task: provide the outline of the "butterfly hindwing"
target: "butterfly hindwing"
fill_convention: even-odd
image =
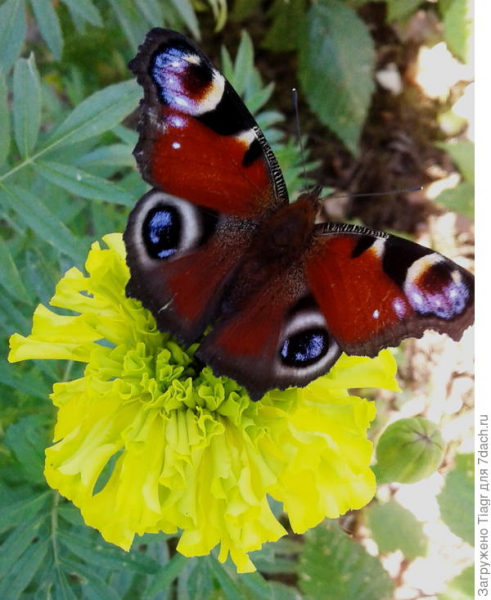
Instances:
[[[127,252],[127,261],[131,275],[127,290],[129,296],[139,299],[145,307],[153,313],[161,330],[170,332],[187,344],[191,343],[202,333],[216,312],[224,286],[249,244],[255,227],[253,223],[220,214],[155,189],[142,196],[130,215],[124,236]]]
[[[198,356],[213,368],[215,373],[229,376],[245,386],[253,399],[258,399],[271,388],[285,389],[289,387],[305,385],[317,377],[327,372],[340,356],[341,350],[329,332],[324,318],[308,289],[301,263],[297,263],[278,275],[272,274],[265,284],[254,293],[253,301],[222,311],[222,316],[200,346]]]
[[[330,331],[342,349],[349,354],[374,356],[384,347],[397,346],[403,338],[421,337],[425,330],[432,329],[458,340],[474,318],[474,277],[455,263],[436,252],[404,239],[362,227],[336,224],[321,224],[316,226],[314,241],[303,259],[310,288],[324,315]]]
[[[285,183],[275,157],[251,114],[230,84],[195,44],[177,32],[156,28],[149,32],[137,55],[129,64],[131,69],[144,89],[144,97],[140,106],[139,141],[135,149],[135,156],[145,181],[165,192],[220,212],[244,218],[255,217],[288,201]]]

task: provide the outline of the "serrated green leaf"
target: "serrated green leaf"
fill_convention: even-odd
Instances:
[[[24,158],[30,155],[36,144],[38,136],[41,120],[41,88],[34,56],[32,53],[29,59],[18,59],[15,64],[13,82],[13,109],[14,131],[15,140],[20,153]]]
[[[304,22],[306,10],[306,5],[305,0],[290,0],[288,3],[283,0],[276,0],[269,14],[273,20],[272,24],[267,33],[262,45],[267,48],[273,51],[291,51],[298,48],[302,39],[302,32],[304,28]]]
[[[324,600],[328,598],[348,600],[388,600],[393,598],[393,585],[387,574],[378,560],[367,553],[360,545],[353,541],[335,525],[329,525],[328,527],[318,526],[307,534],[303,552],[300,556],[299,583],[302,590],[312,600]]]
[[[469,60],[471,49],[471,36],[473,31],[472,12],[472,0],[450,0],[438,3],[443,16],[443,24],[444,36],[448,46],[452,53],[461,61],[465,63]]]
[[[185,567],[189,559],[178,553],[176,553],[154,576],[152,583],[145,591],[142,596],[142,600],[150,600],[157,594],[172,584],[172,583]]]
[[[89,583],[97,595],[95,596],[100,600],[120,600],[120,598],[116,591],[109,585],[104,580],[94,569],[89,566],[68,559],[63,557],[61,562],[63,569],[71,575],[77,575],[82,581],[82,588]]]
[[[390,22],[398,21],[402,21],[406,19],[412,15],[423,1],[424,0],[387,0],[387,20]]]
[[[45,147],[45,152],[54,148],[58,148],[97,136],[111,129],[120,123],[137,105],[141,94],[136,81],[130,80],[121,83],[115,84],[93,94],[76,107],[63,123],[58,127],[49,139]]]
[[[0,263],[1,267],[0,272],[0,283],[8,292],[12,296],[22,302],[30,302],[30,298],[27,292],[22,279],[8,247],[7,243],[0,238]]]
[[[0,8],[0,68],[6,75],[18,56],[22,47],[26,33],[26,24],[25,5],[24,0],[6,0]]]
[[[0,382],[3,384],[13,388],[28,395],[42,400],[46,400],[51,390],[47,386],[44,382],[34,380],[29,376],[26,377],[25,373],[21,372],[5,362],[1,361],[0,364]]]
[[[201,38],[199,25],[192,3],[188,0],[170,0],[172,5],[180,16],[184,23],[189,29],[194,37],[198,40],[202,39]]]
[[[30,519],[44,508],[52,494],[52,493],[48,491],[41,494],[35,494],[11,504],[7,506],[3,506],[0,512],[0,533],[8,530],[15,526],[19,523],[24,522]]]
[[[0,71],[0,168],[6,161],[9,153],[11,137],[10,114],[8,102],[8,90],[6,80],[4,74]]]
[[[233,86],[239,95],[243,94],[247,86],[249,80],[252,74],[254,63],[254,53],[252,41],[248,33],[243,29],[240,42],[235,59],[234,67]]]
[[[127,192],[114,184],[103,179],[90,174],[83,170],[74,166],[51,161],[39,161],[34,164],[35,169],[44,177],[49,181],[65,189],[73,195],[97,201],[104,201],[122,205],[130,206],[134,206],[134,198]]]
[[[372,506],[366,513],[368,525],[372,532],[373,538],[378,546],[380,553],[388,553],[400,550],[409,561],[426,554],[428,541],[423,531],[422,524],[415,518],[413,514],[394,500],[390,500],[389,502]]]
[[[199,557],[195,566],[190,573],[187,579],[187,592],[190,600],[207,600],[211,593],[214,587],[212,574],[209,565],[210,558],[206,557]]]
[[[100,13],[97,7],[93,4],[92,0],[61,0],[71,11],[73,15],[75,15],[82,20],[99,27],[103,25],[103,21]]]
[[[123,569],[132,571],[143,574],[153,574],[157,571],[159,567],[158,563],[145,555],[137,552],[127,553],[117,548],[102,543],[94,544],[85,538],[73,532],[64,532],[59,532],[59,537],[60,543],[87,563],[109,569]]]
[[[18,310],[9,297],[3,294],[0,294],[0,324],[6,334],[10,335],[15,332],[26,332],[29,327],[29,322],[25,315]]]
[[[474,567],[469,567],[447,584],[447,590],[442,594],[438,595],[438,600],[473,600],[475,597],[475,590]]]
[[[22,222],[34,232],[43,240],[55,248],[60,252],[72,258],[78,263],[84,253],[81,242],[71,232],[58,218],[55,214],[46,207],[37,196],[26,190],[13,185],[3,186],[0,186],[0,197],[11,209],[15,211]]]
[[[336,0],[323,0],[313,5],[309,10],[307,17],[307,29],[300,49],[299,76],[304,94],[312,109],[323,123],[336,133],[352,154],[356,155],[358,151],[358,142],[365,120],[374,88],[373,75],[375,58],[373,41],[364,22],[360,20],[354,11]]]
[[[58,16],[52,4],[51,0],[31,0],[31,5],[41,34],[53,54],[57,60],[61,60],[63,49],[63,37]]]
[[[50,538],[31,544],[29,548],[16,563],[8,576],[4,578],[0,585],[0,598],[7,598],[10,600],[17,600],[34,577],[42,563],[48,551],[51,542]]]
[[[245,595],[239,580],[236,581],[229,573],[224,565],[223,565],[211,554],[209,564],[210,568],[220,587],[223,594],[227,600],[235,600],[239,598],[243,598]]]
[[[136,5],[132,0],[109,0],[109,2],[121,26],[121,27],[132,47],[135,51],[140,43],[142,43],[148,28],[148,25],[142,20]]]
[[[43,518],[36,514],[34,517],[23,522],[19,527],[15,528],[9,536],[4,540],[0,549],[0,580],[8,573],[22,555],[32,543],[37,534]]]
[[[47,597],[54,600],[78,600],[72,588],[72,586],[69,582],[67,576],[60,566],[58,566],[52,570],[52,581],[49,586],[49,594]]]
[[[435,145],[449,154],[452,160],[455,164],[465,180],[473,184],[474,182],[474,165],[475,147],[472,141],[466,140],[462,140],[455,143],[436,143]]]
[[[118,167],[133,167],[135,164],[135,160],[132,154],[133,150],[133,146],[129,146],[126,144],[112,144],[107,146],[101,146],[77,159],[76,165],[82,167],[87,165],[92,166],[104,165]]]
[[[5,434],[5,443],[13,452],[23,468],[29,481],[39,483],[44,481],[43,471],[44,465],[44,449],[49,443],[45,424],[45,420],[38,415],[29,415],[10,425]]]
[[[163,18],[161,6],[154,0],[135,0],[137,6],[141,14],[145,19],[150,26],[154,26],[158,23],[161,23]]]
[[[474,218],[474,205],[475,189],[473,184],[463,181],[454,188],[445,190],[440,193],[436,199],[437,202],[443,205],[448,209],[464,215],[472,219]]]
[[[254,114],[267,103],[271,96],[273,92],[274,88],[274,83],[272,82],[254,94],[247,97],[247,106],[251,113]]]
[[[474,517],[473,513],[474,501],[474,454],[457,455],[455,468],[447,474],[444,487],[442,491],[437,498],[439,504],[442,519],[454,534],[460,537],[469,544],[474,545]]]

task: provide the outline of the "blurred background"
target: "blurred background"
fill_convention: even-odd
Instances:
[[[473,18],[471,0],[319,0],[3,0],[0,5],[0,262],[2,355],[6,357],[8,336],[15,331],[28,334],[35,305],[48,302],[59,278],[73,264],[81,268],[91,242],[109,232],[124,230],[129,209],[146,189],[132,159],[140,91],[131,79],[126,65],[152,26],[171,27],[192,36],[229,79],[253,113],[280,161],[292,198],[312,183],[324,185],[325,219],[350,221],[394,233],[431,247],[472,271],[474,258],[474,139]],[[48,489],[42,476],[43,450],[50,442],[55,414],[48,396],[54,381],[76,377],[78,365],[30,363],[13,366],[0,362],[0,598],[174,598],[195,600],[241,598],[381,600],[464,600],[473,598],[473,333],[468,330],[459,344],[430,332],[422,339],[405,341],[397,351],[401,394],[363,392],[377,403],[378,415],[369,435],[375,442],[389,425],[402,418],[424,417],[435,424],[446,444],[438,471],[416,483],[383,483],[371,505],[299,536],[293,534],[251,555],[259,573],[239,576],[227,563],[223,567],[212,557],[174,562],[176,539],[165,535],[143,537],[129,555],[103,542],[98,534],[84,527],[77,510]],[[297,87],[306,172],[304,177],[290,88]],[[121,84],[106,115],[98,93],[115,84]],[[353,196],[384,192],[378,196]]]

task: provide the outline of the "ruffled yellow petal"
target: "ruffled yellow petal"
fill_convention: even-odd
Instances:
[[[348,394],[348,388],[382,387],[397,390],[394,359],[387,350],[374,359],[342,356],[330,373],[301,390],[273,391],[255,404],[233,380],[215,377],[209,368],[194,367],[194,346],[187,350],[157,330],[152,315],[124,294],[128,275],[121,235],[105,236],[106,249],[94,244],[86,261],[87,276],[72,268],[59,283],[50,305],[78,313],[74,316],[61,316],[42,306],[34,314],[32,335],[25,337],[14,335],[11,339],[10,361],[32,358],[59,358],[86,362],[84,374],[80,379],[54,384],[52,399],[58,410],[53,446],[46,450],[45,476],[49,484],[79,507],[87,524],[98,529],[107,540],[128,550],[137,534],[181,531],[178,551],[187,556],[205,555],[220,544],[219,559],[223,561],[230,555],[240,573],[255,570],[248,554],[286,534],[269,507],[268,495],[283,503],[294,531],[302,532],[328,517],[333,518],[369,503],[375,491],[375,479],[369,467],[372,447],[365,434],[376,413],[373,403]]]

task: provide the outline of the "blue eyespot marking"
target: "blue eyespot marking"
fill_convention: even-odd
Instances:
[[[180,214],[177,208],[170,206],[165,206],[161,205],[153,208],[147,215],[143,224],[143,239],[149,255],[153,258],[168,258],[177,251],[181,236],[182,223]]]
[[[319,327],[314,327],[295,334],[286,339],[280,350],[280,354],[283,364],[294,367],[307,367],[317,362],[326,355],[329,349],[329,337],[327,331]]]

